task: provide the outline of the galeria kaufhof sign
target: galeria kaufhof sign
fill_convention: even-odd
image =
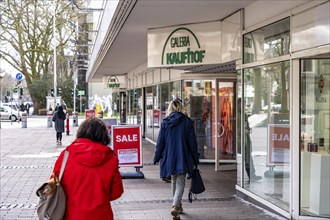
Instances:
[[[220,20],[216,22],[211,22],[170,27],[155,29],[150,29],[148,32],[148,67],[184,66],[191,65],[197,65],[221,63],[221,30],[220,32],[221,25]]]

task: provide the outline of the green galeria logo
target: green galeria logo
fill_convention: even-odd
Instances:
[[[110,76],[108,80],[108,88],[119,88],[120,86],[120,84],[118,78],[115,76]]]
[[[163,47],[161,64],[164,65],[164,58],[165,60],[165,65],[182,64],[187,64],[202,63],[205,55],[206,50],[200,50],[200,44],[196,36],[190,29],[186,28],[177,28],[169,35]],[[186,36],[175,37],[174,34],[180,31],[188,32]],[[165,50],[168,44],[169,43],[172,49],[165,54]],[[176,48],[185,48],[187,49],[179,52],[174,51]],[[199,50],[193,50],[191,49],[191,45],[196,45],[198,49]],[[190,39],[190,36],[192,36],[192,39]]]

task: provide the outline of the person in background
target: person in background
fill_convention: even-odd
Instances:
[[[244,142],[245,152],[245,169],[249,180],[256,181],[260,180],[263,178],[260,176],[256,175],[256,170],[255,170],[253,158],[251,154],[252,152],[252,148],[251,146],[252,142],[250,136],[251,130],[252,130],[249,125],[247,114],[244,111],[244,136],[245,144]],[[238,127],[237,131],[238,137],[238,146],[241,146],[240,138],[241,136],[241,127],[240,129],[241,123],[241,98],[239,98],[238,101],[238,117],[237,115],[238,121]]]
[[[165,178],[171,176],[171,185],[173,196],[173,205],[171,211],[174,220],[180,219],[180,215],[183,211],[181,200],[184,192],[186,175],[190,176],[192,174],[193,168],[199,164],[199,158],[196,135],[193,127],[193,123],[191,119],[183,113],[183,105],[181,99],[176,99],[171,101],[168,108],[168,115],[162,122],[157,142],[153,161],[155,165],[160,163],[160,177]]]
[[[61,184],[66,194],[67,199],[64,220],[113,220],[113,213],[110,202],[119,198],[124,192],[122,180],[118,166],[119,163],[118,158],[112,149],[108,145],[110,142],[108,131],[104,123],[98,117],[90,117],[83,122],[79,127],[77,132],[76,139],[65,149],[69,151],[67,163],[61,180]],[[59,176],[61,166],[64,156],[65,150],[63,150],[55,163],[51,179],[54,175]]]
[[[27,102],[25,106],[27,113],[28,116],[29,114],[30,104],[28,103]]]
[[[65,130],[64,126],[66,118],[66,114],[64,113],[63,108],[62,106],[59,106],[57,112],[56,110],[52,118],[53,123],[54,121],[56,133],[57,145],[62,145],[62,134]]]
[[[53,111],[57,111],[60,105],[59,104],[58,102],[55,107],[55,110]]]

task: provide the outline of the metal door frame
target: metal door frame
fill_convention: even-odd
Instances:
[[[220,168],[220,163],[237,163],[237,156],[236,158],[237,152],[237,148],[235,145],[235,150],[234,154],[236,159],[234,160],[220,160],[219,158],[220,154],[219,153],[220,149],[218,143],[219,122],[219,110],[220,112],[219,105],[219,83],[222,82],[232,82],[233,84],[233,91],[234,95],[233,100],[233,106],[234,120],[233,125],[236,124],[236,119],[235,121],[236,115],[236,111],[237,105],[236,107],[237,97],[237,78],[216,78],[215,81],[216,96],[215,99],[215,105],[216,110],[215,119],[216,126],[215,127],[215,136],[216,134],[215,143],[215,169],[217,172]],[[236,130],[235,133],[236,135]]]

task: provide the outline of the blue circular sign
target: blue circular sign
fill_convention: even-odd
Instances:
[[[23,76],[22,73],[17,73],[16,76],[17,81],[18,80],[22,80]]]

